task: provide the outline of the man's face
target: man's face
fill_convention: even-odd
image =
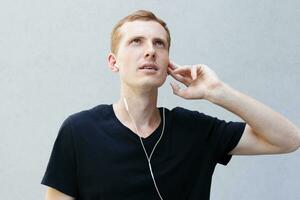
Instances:
[[[167,75],[167,69],[169,62],[169,55],[166,30],[158,23],[154,21],[135,21],[131,22],[127,22],[120,27],[120,31],[121,37],[116,58],[116,63],[119,67],[120,77],[122,84],[126,84],[130,87],[149,88],[158,88],[165,82]]]

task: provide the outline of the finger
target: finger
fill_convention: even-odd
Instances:
[[[190,78],[182,76],[183,75],[178,74],[174,74],[170,73],[171,76],[176,80],[186,85],[187,86],[190,84],[191,80]]]
[[[172,69],[175,69],[180,67],[181,66],[175,63],[175,62],[170,60],[169,65]]]
[[[180,87],[177,83],[171,82],[170,81],[171,88],[172,86],[173,92],[174,94],[178,95],[178,93],[180,93],[181,88]]]
[[[203,71],[206,71],[207,67],[206,65],[202,64],[198,64],[197,66],[198,72],[203,73]]]
[[[172,69],[173,71],[174,67],[170,62],[167,67],[167,69]]]
[[[191,71],[190,67],[185,65],[186,66],[182,66],[173,70],[173,73],[183,73],[190,74],[190,69]]]
[[[169,72],[173,72],[175,70],[171,67],[170,63],[167,68],[168,73]]]
[[[185,95],[186,91],[186,90],[180,88],[180,86],[178,84],[170,82],[171,88],[172,86],[173,94],[174,94],[181,97],[186,98],[186,93]]]
[[[167,70],[168,75],[172,75],[172,74],[174,70],[170,65],[169,63]]]
[[[191,74],[192,80],[198,79],[197,78],[197,67],[194,65],[193,65],[191,70]]]

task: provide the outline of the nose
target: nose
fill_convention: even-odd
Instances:
[[[156,52],[154,46],[153,48],[153,44],[149,44],[146,48],[144,56],[145,58],[152,59],[156,57]]]

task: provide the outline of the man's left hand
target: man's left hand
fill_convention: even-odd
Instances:
[[[168,68],[168,74],[178,81],[184,84],[187,87],[183,89],[176,83],[170,83],[173,89],[173,93],[177,95],[186,99],[208,99],[209,96],[212,95],[213,91],[223,84],[219,79],[214,71],[204,64],[188,65],[179,66],[172,62],[170,62]]]

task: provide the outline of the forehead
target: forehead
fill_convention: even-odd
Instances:
[[[128,22],[124,23],[120,28],[121,39],[122,38],[125,40],[135,36],[142,36],[152,38],[161,38],[165,40],[167,40],[167,33],[165,29],[164,29],[162,25],[155,21],[147,21],[135,20],[137,21]]]

